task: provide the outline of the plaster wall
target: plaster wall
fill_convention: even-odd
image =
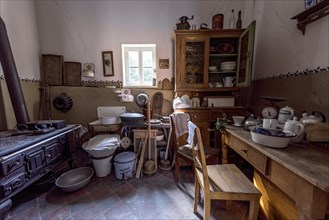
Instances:
[[[0,15],[6,25],[7,32],[15,62],[18,74],[21,79],[40,79],[40,52],[38,32],[36,17],[35,5],[34,1],[25,0],[23,1],[0,1]],[[16,124],[16,120],[4,76],[2,66],[0,69],[0,120],[0,130],[13,129]],[[21,81],[21,84],[29,116],[31,121],[36,120],[39,102],[39,94],[38,85],[40,84],[33,80],[27,80],[25,81]]]
[[[39,99],[37,83],[40,78],[40,54],[51,53],[64,55],[64,61],[91,62],[96,63],[96,76],[93,80],[122,80],[121,61],[121,43],[157,43],[157,57],[164,59],[169,58],[170,62],[169,69],[158,69],[158,80],[174,77],[174,62],[172,34],[179,17],[184,15],[189,16],[194,15],[194,19],[189,24],[195,24],[199,27],[200,23],[207,23],[211,28],[211,18],[215,13],[224,13],[224,28],[228,27],[229,14],[231,9],[242,10],[243,29],[253,20],[256,19],[256,30],[253,79],[255,80],[270,76],[320,67],[328,68],[329,57],[328,53],[329,16],[324,17],[317,21],[307,25],[305,36],[296,28],[296,20],[290,20],[293,16],[304,10],[304,5],[302,1],[205,1],[201,0],[191,1],[145,1],[141,0],[135,1],[39,1],[17,0],[15,1],[0,1],[0,15],[6,24],[18,72],[21,79],[30,79],[25,82],[27,86],[23,89],[27,105],[31,120],[35,119]],[[9,121],[8,127],[12,128],[15,124],[11,104],[4,81],[2,69],[0,67],[1,95],[0,103],[2,107],[0,111],[1,117]],[[114,77],[103,77],[101,55],[103,50],[112,50],[114,54]],[[108,92],[98,93],[97,100],[107,100]],[[88,93],[94,91],[80,87],[73,93]],[[327,98],[321,94],[328,94],[328,88],[324,87],[324,91],[318,95],[321,100]],[[91,111],[105,102],[101,101],[94,104]],[[252,91],[251,95],[259,93],[258,88]],[[247,97],[244,101],[248,105],[251,97]],[[52,96],[58,95],[57,90],[53,90]],[[80,97],[74,102],[86,101]],[[61,89],[71,93],[71,88]],[[81,116],[74,119],[78,118],[84,121],[88,121]],[[74,110],[69,116],[74,118]],[[318,84],[315,80],[312,84]],[[7,123],[1,122],[2,126]]]
[[[305,35],[303,35],[301,31],[296,28],[297,20],[290,19],[304,10],[304,1],[271,1],[245,1],[245,20],[256,20],[256,34],[254,50],[254,58],[253,79],[258,79],[271,76],[283,74],[284,75],[292,72],[310,70],[320,67],[329,69],[329,16],[326,16],[314,22],[307,25]]]
[[[64,60],[69,61],[75,61],[83,63],[94,63],[96,72],[94,80],[122,80],[122,73],[121,44],[134,43],[155,43],[157,46],[157,57],[163,59],[169,58],[169,69],[157,69],[157,77],[159,81],[165,78],[171,79],[174,73],[174,63],[172,34],[175,29],[180,17],[184,15],[190,17],[194,14],[194,19],[188,22],[192,25],[196,23],[197,29],[201,23],[206,23],[211,27],[212,16],[219,12],[225,14],[224,27],[228,27],[230,9],[243,10],[244,5],[244,1],[207,1],[203,0],[191,1],[151,1],[139,0],[137,1],[36,1],[39,30],[41,53],[59,54],[64,56]],[[104,77],[103,74],[101,54],[102,51],[113,51],[114,73],[114,77]]]

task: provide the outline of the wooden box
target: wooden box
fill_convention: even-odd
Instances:
[[[316,142],[329,142],[329,122],[324,123],[320,122],[318,123],[308,123],[305,125],[306,133],[306,139],[307,141]]]
[[[80,86],[81,84],[81,63],[79,62],[64,62],[63,82],[63,85],[68,86]]]
[[[62,85],[63,83],[62,77],[63,75],[63,56],[60,55],[44,54],[42,56],[42,72],[41,79],[42,83],[50,85]]]

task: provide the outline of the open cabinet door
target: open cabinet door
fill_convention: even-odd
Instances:
[[[241,35],[239,39],[239,49],[237,79],[237,86],[240,87],[246,87],[250,85],[252,69],[253,56],[254,44],[254,40],[256,21],[253,21],[248,27]]]

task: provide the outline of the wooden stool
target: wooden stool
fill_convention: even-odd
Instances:
[[[204,192],[204,219],[208,220],[210,217],[211,200],[227,200],[250,201],[249,210],[249,220],[257,220],[259,208],[259,201],[261,196],[260,192],[244,174],[233,164],[228,164],[206,165],[206,161],[201,135],[199,128],[195,126],[189,126],[189,129],[193,127],[195,128],[192,146],[195,172],[195,188],[194,209],[194,213],[197,212],[200,190],[201,187]]]

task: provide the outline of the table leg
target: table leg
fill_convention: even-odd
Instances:
[[[314,186],[303,180],[299,181],[298,180],[297,188],[298,188],[297,192],[303,192],[296,195],[296,206],[298,209],[298,219],[301,220],[321,219],[325,219],[327,204],[329,202],[327,193],[324,192],[318,188]]]

